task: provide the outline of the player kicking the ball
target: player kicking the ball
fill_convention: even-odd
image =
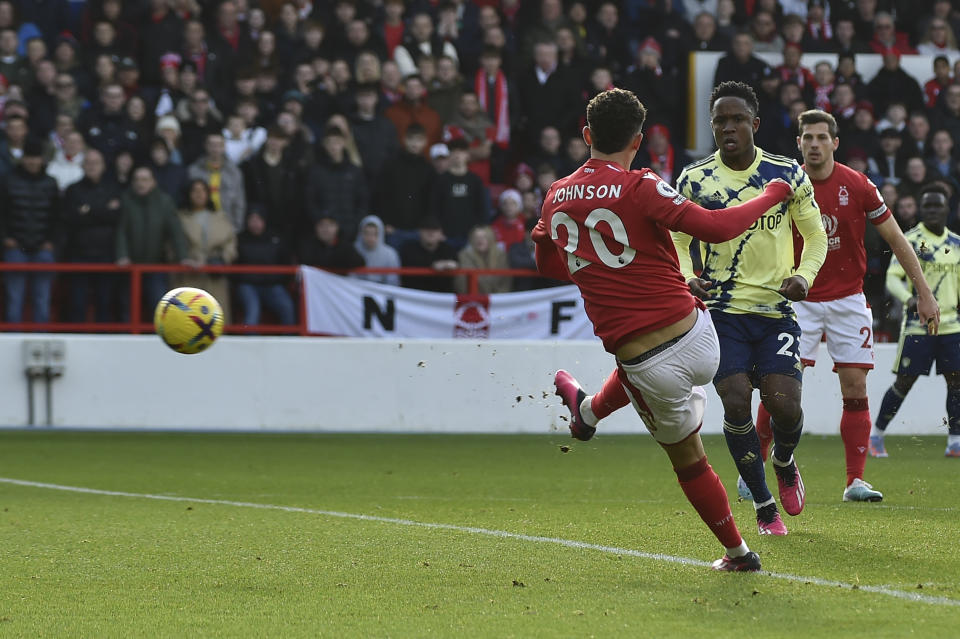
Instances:
[[[839,378],[843,404],[840,431],[846,457],[846,485],[842,500],[880,502],[884,496],[862,480],[871,427],[866,384],[868,371],[874,367],[872,340],[873,319],[862,291],[866,265],[864,242],[865,223],[869,221],[888,244],[918,293],[916,305],[921,327],[931,322],[934,333],[939,322],[939,309],[914,251],[884,203],[876,186],[865,176],[834,160],[834,151],[838,148],[837,123],[833,116],[820,110],[811,110],[800,114],[798,144],[804,159],[804,168],[812,182],[828,239],[828,257],[806,299],[793,305],[801,330],[800,355],[803,366],[814,366],[822,335],[826,335],[827,348]],[[756,424],[763,440],[762,416]]]
[[[826,255],[826,239],[810,181],[795,160],[766,153],[754,145],[753,136],[759,125],[758,104],[754,90],[741,82],[725,82],[715,88],[711,96],[711,121],[718,152],[685,168],[677,182],[683,195],[710,209],[722,209],[753,198],[772,180],[787,180],[796,191],[788,201],[769,207],[749,229],[723,240],[681,229],[674,235],[680,267],[692,293],[708,303],[719,338],[721,359],[713,382],[724,406],[724,430],[727,446],[753,499],[759,534],[787,535],[775,501],[766,485],[760,443],[752,420],[751,398],[754,385],[760,387],[761,397],[774,414],[774,462],[781,502],[788,515],[799,515],[805,503],[804,487],[793,454],[802,432],[801,369],[798,352],[800,333],[789,302],[803,299]],[[590,439],[598,420],[627,402],[611,376],[598,394],[576,401],[582,391],[569,374],[560,371],[555,384],[573,414],[571,433],[579,439]],[[689,249],[693,236],[705,244],[704,268],[699,278],[695,275]],[[806,241],[799,267],[793,270],[792,226],[796,226]],[[720,220],[733,209],[717,210]]]
[[[894,418],[919,375],[928,375],[935,360],[937,374],[944,376],[947,384],[946,408],[948,419],[947,457],[960,457],[960,311],[960,236],[946,229],[945,225],[949,210],[949,195],[946,187],[938,183],[931,183],[921,188],[919,198],[921,223],[906,233],[907,240],[919,259],[924,275],[928,278],[944,316],[938,332],[936,323],[928,325],[921,307],[922,291],[911,274],[912,290],[905,281],[910,269],[902,263],[899,254],[891,261],[886,278],[887,289],[905,305],[897,358],[893,370],[897,377],[894,384],[885,392],[870,442],[872,455],[879,457],[887,457],[883,436],[890,421]]]
[[[616,356],[621,398],[627,395],[647,427],[669,457],[685,495],[727,551],[712,567],[725,571],[760,570],[760,558],[748,549],[735,524],[723,485],[707,461],[699,435],[706,398],[702,387],[716,372],[720,356],[716,333],[704,305],[693,297],[681,273],[669,230],[683,231],[719,243],[741,234],[766,211],[792,196],[792,188],[782,180],[772,180],[754,200],[722,211],[709,211],[687,200],[650,170],[628,171],[640,145],[646,110],[633,93],[613,88],[594,97],[588,105],[584,139],[591,149],[591,159],[571,175],[554,183],[545,196],[541,217],[533,233],[539,270],[545,275],[573,280],[580,288],[585,310],[606,350]],[[557,373],[558,391],[574,414],[573,434],[581,433],[580,407],[584,401],[583,392],[568,373]]]

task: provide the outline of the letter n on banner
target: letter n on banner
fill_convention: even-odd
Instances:
[[[396,317],[395,299],[391,298],[387,298],[385,307],[381,307],[373,297],[368,295],[363,295],[363,326],[364,330],[371,330],[372,326],[373,317],[376,317],[377,321],[384,330],[391,332],[395,331]]]

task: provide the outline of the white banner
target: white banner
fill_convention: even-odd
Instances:
[[[429,292],[380,284],[334,274],[311,267],[302,266],[308,332],[353,337],[431,338],[512,339],[595,339],[591,324],[584,311],[582,299],[576,286],[563,286],[524,292],[471,296]]]

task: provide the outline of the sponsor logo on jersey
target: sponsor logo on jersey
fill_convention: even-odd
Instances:
[[[821,213],[821,220],[825,231],[828,237],[828,251],[832,250],[839,249],[841,244],[841,238],[837,235],[838,227],[838,220],[836,216]]]

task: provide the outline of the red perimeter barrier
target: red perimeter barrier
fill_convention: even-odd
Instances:
[[[286,265],[226,265],[194,267],[165,264],[133,264],[125,266],[103,263],[0,263],[0,280],[5,272],[105,273],[129,276],[129,321],[104,323],[98,322],[0,322],[0,332],[69,332],[92,333],[144,333],[153,331],[152,318],[143,318],[141,311],[142,278],[145,273],[199,273],[233,275],[240,274],[286,275],[293,278],[298,276],[300,266]],[[439,271],[429,268],[366,268],[333,271],[342,274],[395,274],[410,276],[452,277],[461,275],[467,278],[468,294],[478,294],[478,278],[484,275],[542,277],[537,271],[524,269],[455,269]],[[260,334],[286,334],[307,335],[305,304],[302,283],[298,282],[297,321],[294,325],[260,324],[256,325],[232,324],[225,326],[224,332],[231,334],[255,333]],[[27,298],[25,306],[30,305]]]

